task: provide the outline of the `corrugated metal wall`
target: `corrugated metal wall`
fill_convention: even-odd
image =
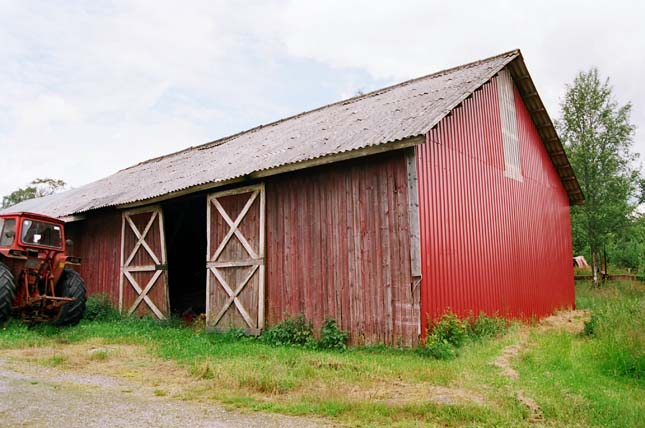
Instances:
[[[574,293],[569,206],[567,195],[543,146],[527,111],[516,89],[514,95],[520,150],[522,181],[506,178],[498,90],[498,78],[494,78],[430,132],[427,143],[417,147],[422,260],[422,323],[426,325],[425,314],[433,318],[450,309],[463,316],[482,311],[516,317],[542,316],[559,307],[574,305]]]
[[[406,161],[403,151],[383,156],[377,156],[273,178],[266,182],[267,212],[267,319],[269,326],[282,319],[285,314],[304,314],[318,327],[327,315],[334,317],[344,330],[351,330],[353,343],[414,344],[418,337],[419,305],[414,302],[410,270],[410,250]]]
[[[89,294],[103,293],[109,296],[114,304],[118,306],[119,296],[119,284],[121,237],[121,211],[112,210],[91,214],[87,220],[65,224],[66,236],[74,241],[74,247],[69,253],[82,258],[81,265],[79,272],[85,281]]]

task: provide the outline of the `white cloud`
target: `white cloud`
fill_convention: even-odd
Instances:
[[[589,2],[484,2],[433,2],[414,0],[397,2],[353,1],[302,2],[298,1],[234,2],[197,0],[181,3],[170,1],[102,1],[0,2],[0,124],[0,196],[40,176],[63,178],[75,187],[137,162],[206,141],[379,86],[520,47],[552,116],[556,114],[563,87],[579,71],[596,64],[604,75],[611,76],[619,99],[634,101],[634,122],[645,129],[645,87],[640,82],[640,74],[645,68],[645,32],[641,29],[645,8],[640,2],[615,1],[601,7]],[[640,131],[638,149],[645,154],[645,142]]]

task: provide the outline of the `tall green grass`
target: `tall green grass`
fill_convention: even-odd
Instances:
[[[590,338],[589,343],[590,350],[598,367],[610,375],[619,376],[626,376],[643,382],[645,373],[645,311],[644,288],[641,284],[630,282],[609,283],[600,288],[594,288],[592,284],[584,282],[578,285],[578,308],[583,309],[588,309],[592,312],[590,321],[586,324],[584,333]]]
[[[527,349],[516,361],[521,383],[527,394],[538,402],[547,421],[556,426],[617,428],[643,426],[645,386],[643,375],[644,330],[643,295],[643,284],[627,282],[608,282],[598,289],[589,282],[578,282],[577,287],[577,308],[591,311],[591,320],[586,324],[585,331],[577,335],[560,331],[535,331],[531,333]]]

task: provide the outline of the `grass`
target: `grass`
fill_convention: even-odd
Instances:
[[[37,362],[44,365],[80,368],[76,360],[59,351],[99,340],[99,345],[135,345],[145,348],[152,359],[180,367],[172,376],[184,388],[179,392],[170,387],[173,379],[160,377],[152,387],[155,395],[185,398],[213,399],[234,407],[297,415],[325,416],[348,426],[382,426],[405,427],[428,426],[503,427],[529,426],[527,411],[515,398],[517,389],[522,389],[540,405],[549,426],[640,426],[645,410],[639,399],[643,394],[642,360],[643,320],[643,287],[624,283],[612,283],[600,290],[592,288],[587,282],[578,285],[578,308],[591,309],[596,324],[592,335],[581,335],[531,328],[526,349],[513,361],[520,374],[519,380],[513,381],[503,377],[491,363],[505,347],[518,342],[528,327],[513,326],[507,335],[477,340],[466,339],[454,360],[436,360],[414,350],[380,347],[350,348],[343,352],[288,346],[272,346],[259,340],[231,335],[196,332],[175,322],[159,323],[149,319],[115,319],[113,314],[83,321],[76,327],[61,329],[45,326],[29,328],[13,320],[0,331],[0,349],[58,350]],[[83,364],[97,369],[103,364],[111,370],[119,363],[125,366],[124,373],[135,373],[134,360],[116,353],[104,356],[100,351],[91,354]],[[158,363],[150,363],[153,371],[139,380],[150,382],[163,371],[155,368]],[[481,331],[495,331],[496,327],[482,324]]]
[[[439,361],[421,355],[414,350],[379,347],[347,349],[343,352],[284,346],[272,346],[252,338],[238,338],[233,335],[198,333],[174,323],[160,323],[146,319],[124,319],[120,321],[83,321],[76,327],[59,329],[43,326],[29,328],[16,321],[9,322],[0,336],[0,348],[41,348],[60,345],[68,347],[100,338],[103,344],[141,345],[157,358],[173,361],[185,368],[186,375],[192,378],[193,386],[180,398],[211,398],[235,407],[297,415],[325,416],[353,426],[492,426],[516,426],[515,420],[522,418],[523,410],[509,394],[498,394],[491,386],[504,389],[506,383],[488,363],[514,340],[512,335],[496,340],[478,340],[461,347],[459,358],[449,361]],[[428,388],[432,386],[442,386],[448,395],[454,390],[456,397],[463,391],[482,398],[488,405],[463,400],[447,405],[428,401]],[[88,366],[102,363],[88,357]],[[408,396],[399,396],[398,389],[402,389]],[[117,356],[112,356],[108,360],[113,363]]]
[[[645,309],[643,297],[645,287],[641,284],[628,282],[612,282],[599,289],[595,288],[588,281],[577,284],[577,307],[591,311],[592,318],[585,328],[586,334],[576,336],[560,332],[533,332],[530,337],[528,349],[516,363],[525,389],[540,403],[546,419],[558,421],[561,426],[607,427],[629,427],[644,426],[645,407],[642,398],[645,394],[644,362],[645,354]]]
[[[41,359],[40,363],[45,366],[55,367],[64,364],[67,360],[68,359],[64,356],[60,355],[55,355],[50,357]]]

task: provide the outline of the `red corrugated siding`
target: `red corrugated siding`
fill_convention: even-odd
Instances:
[[[406,161],[402,151],[384,156],[377,156],[273,178],[266,182],[267,212],[267,279],[267,319],[270,326],[289,314],[303,314],[319,326],[327,315],[334,317],[344,329],[351,331],[353,343],[414,344],[418,335],[419,305],[414,303],[411,289],[407,178]]]
[[[119,290],[120,256],[121,240],[121,212],[116,210],[93,214],[86,220],[66,224],[66,236],[74,241],[74,245],[70,253],[82,258],[80,273],[85,281],[89,294],[103,293],[109,296],[114,304],[118,306]]]
[[[574,305],[574,291],[570,223],[568,198],[519,94],[515,92],[521,162],[524,182],[504,177],[504,161],[497,84],[495,77],[430,132],[428,142],[417,149],[422,261],[422,322],[426,325],[425,314],[433,318],[450,309],[463,316],[482,311],[514,317],[542,316],[559,307]]]

